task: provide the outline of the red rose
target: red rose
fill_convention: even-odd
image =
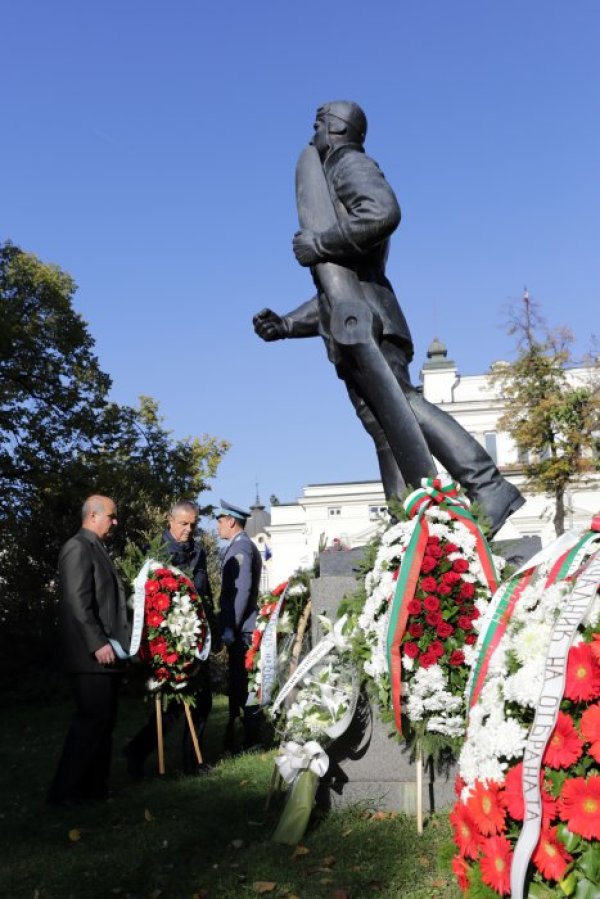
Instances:
[[[472,630],[472,623],[470,618],[466,615],[462,615],[458,617],[457,626],[466,631]]]
[[[408,632],[413,638],[417,639],[423,636],[424,630],[423,625],[419,623],[414,623],[408,626]]]
[[[171,603],[170,598],[166,594],[162,593],[157,593],[153,599],[153,605],[156,610],[160,611],[164,611],[170,607]]]
[[[441,596],[445,596],[449,595],[452,591],[452,587],[444,583],[440,583],[437,588],[437,593]]]
[[[446,621],[442,621],[437,628],[437,632],[438,636],[442,639],[446,639],[453,634],[454,630],[453,626]]]
[[[452,587],[460,581],[461,577],[459,573],[455,571],[448,571],[443,574],[441,579],[442,583]]]
[[[159,591],[159,583],[155,580],[147,580],[145,586],[145,592],[146,596],[152,596]]]
[[[410,615],[418,615],[422,610],[422,606],[420,600],[412,599],[408,604],[407,610]]]
[[[426,574],[432,571],[436,568],[437,564],[437,560],[433,556],[429,555],[425,555],[422,560],[420,570]]]
[[[468,645],[472,645],[476,643],[477,639],[477,635],[472,633],[471,634],[467,634],[465,638],[465,643]]]
[[[163,615],[159,611],[151,610],[147,613],[146,620],[149,627],[157,628],[163,623],[164,619]]]
[[[479,610],[475,607],[474,607],[467,613],[472,620],[475,620],[479,618],[481,614]]]
[[[155,678],[158,680],[164,680],[169,677],[169,673],[167,669],[163,667],[157,669],[154,673]]]
[[[437,660],[436,656],[428,650],[420,656],[418,660],[421,667],[426,668],[430,667],[436,664]]]
[[[428,596],[424,598],[423,604],[424,608],[428,611],[438,611],[440,607],[440,603],[438,599],[434,596]]]
[[[449,659],[449,664],[452,666],[457,667],[464,664],[465,658],[464,654],[462,650],[454,650]]]
[[[429,577],[422,578],[420,582],[420,586],[423,591],[427,593],[434,593],[437,589],[437,583],[434,577],[428,576]]]
[[[175,664],[179,660],[179,656],[177,652],[172,652],[170,653],[164,653],[163,659],[165,663],[171,665]]]
[[[425,617],[427,624],[433,627],[437,627],[442,621],[442,617],[440,613],[436,611],[432,611],[427,613]]]
[[[467,582],[463,582],[460,588],[460,594],[461,598],[466,599],[470,599],[474,596],[475,592],[475,587],[473,583]]]
[[[436,656],[436,658],[440,658],[444,653],[444,649],[443,645],[440,640],[434,640],[430,645],[426,651]]]
[[[455,544],[451,542],[447,542],[444,547],[444,551],[446,555],[449,555],[458,551],[459,547]]]
[[[452,566],[453,570],[460,573],[466,573],[469,569],[469,564],[467,560],[462,558],[460,558],[453,561]]]
[[[426,550],[427,554],[431,556],[437,560],[442,557],[443,553],[441,548],[438,543],[434,543],[428,542]]]
[[[404,646],[402,648],[404,654],[409,658],[416,658],[419,653],[419,648],[417,644],[413,642],[409,642],[402,645]]]

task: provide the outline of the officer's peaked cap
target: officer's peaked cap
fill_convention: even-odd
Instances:
[[[329,114],[341,120],[354,129],[360,136],[363,141],[367,131],[367,121],[365,113],[358,104],[352,101],[340,100],[342,101],[332,101],[324,104],[318,109],[317,114]]]
[[[250,512],[242,509],[220,498],[220,508],[215,511],[214,516],[216,519],[225,516],[230,516],[238,520],[245,522],[250,516]]]

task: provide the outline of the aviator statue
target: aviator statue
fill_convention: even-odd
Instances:
[[[317,295],[284,316],[265,308],[253,318],[255,332],[265,340],[322,336],[330,359],[344,383],[358,416],[375,443],[386,498],[401,495],[406,485],[419,486],[422,478],[436,474],[434,455],[491,520],[490,537],[524,501],[518,490],[502,477],[484,448],[449,415],[431,403],[412,385],[407,368],[413,356],[413,344],[408,325],[385,272],[390,237],[400,222],[400,209],[395,195],[377,164],[363,152],[368,121],[362,109],[352,101],[333,101],[318,108],[312,141],[299,158],[296,174],[296,193],[300,229],[293,238],[293,252],[300,265],[310,268]]]

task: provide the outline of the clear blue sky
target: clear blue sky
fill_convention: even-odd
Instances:
[[[265,344],[254,336],[250,319],[263,305],[286,312],[311,295],[310,274],[295,263],[290,244],[296,225],[293,178],[296,159],[310,136],[315,108],[327,99],[356,99],[370,118],[367,151],[378,160],[399,198],[404,218],[392,241],[388,272],[411,325],[415,342],[414,381],[432,337],[443,338],[463,375],[486,371],[493,360],[511,357],[512,344],[502,328],[506,303],[519,298],[526,284],[552,324],[569,324],[583,352],[596,326],[600,288],[599,226],[600,208],[600,4],[595,0],[402,0],[329,2],[157,0],[23,0],[3,4],[0,63],[3,109],[0,178],[0,235],[70,272],[80,286],[74,303],[91,327],[102,367],[112,376],[114,399],[132,404],[142,392],[158,399],[167,424],[178,436],[207,433],[232,441],[210,498],[250,504],[258,480],[262,499],[293,500],[307,483],[378,477],[373,451],[318,340]]]

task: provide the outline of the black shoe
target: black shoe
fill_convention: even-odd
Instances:
[[[129,777],[136,782],[143,780],[144,776],[144,762],[137,757],[127,746],[122,753],[125,759]]]
[[[508,519],[514,512],[524,505],[525,500],[521,494],[515,486],[505,481],[502,489],[498,491],[498,496],[487,502],[482,502],[483,511],[489,518],[491,522],[487,536],[487,540],[492,540]]]

